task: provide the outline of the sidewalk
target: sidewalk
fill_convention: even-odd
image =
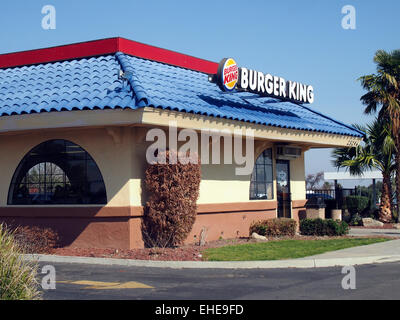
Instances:
[[[351,258],[370,257],[387,256],[385,257],[394,256],[400,256],[400,239],[398,240],[393,240],[385,242],[377,243],[369,245],[354,247],[340,250],[336,251],[327,252],[322,254],[301,258],[302,260],[307,259],[336,259]]]
[[[229,261],[225,262],[197,261],[156,261],[106,258],[80,257],[74,257],[47,255],[24,255],[27,260],[32,260],[44,263],[72,263],[127,266],[167,268],[180,269],[184,268],[197,269],[209,268],[218,269],[248,269],[261,268],[265,269],[280,268],[305,268],[328,267],[382,263],[400,261],[400,239],[385,242],[339,250],[297,259],[266,261]],[[382,230],[388,232],[399,231],[397,230]],[[373,232],[378,231],[377,229],[369,229]],[[363,232],[371,232],[364,229]]]
[[[400,237],[400,230],[396,229],[375,229],[355,228],[350,228],[349,236],[381,236],[396,237]]]

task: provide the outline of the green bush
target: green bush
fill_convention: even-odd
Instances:
[[[253,222],[250,226],[249,233],[250,237],[254,232],[260,235],[261,235],[265,236],[267,233],[267,226],[266,224],[267,220],[262,220],[264,221],[259,221]]]
[[[360,226],[364,225],[362,223],[362,218],[360,214],[356,213],[351,216],[351,219],[349,223],[350,226]]]
[[[21,254],[21,249],[16,244],[13,233],[9,232],[3,224],[0,224],[0,300],[31,300],[40,298],[40,292],[38,288],[36,277],[37,271],[37,265],[25,261]]]
[[[349,211],[352,215],[356,213],[362,214],[361,213],[365,211],[364,210],[368,208],[369,204],[369,198],[364,196],[347,196],[345,200],[346,206]]]
[[[324,220],[319,218],[317,219],[305,219],[300,222],[300,231],[302,235],[321,236],[339,236],[347,234],[349,230],[348,224],[343,221],[328,219]]]
[[[264,220],[253,222],[250,227],[249,232],[250,236],[254,232],[260,235],[277,237],[282,236],[289,236],[293,237],[296,233],[297,222],[295,220],[287,218],[273,218],[275,219]]]

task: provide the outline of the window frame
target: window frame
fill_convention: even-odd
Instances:
[[[254,164],[253,171],[251,175],[250,181],[249,200],[274,200],[274,167],[273,148],[267,148],[258,156]],[[260,197],[256,196],[262,192],[258,192],[258,186],[261,182],[265,187],[265,196]],[[259,181],[257,173],[259,167],[263,168],[264,174],[264,179]],[[271,190],[271,198],[269,198],[267,194],[268,186],[270,186]],[[268,180],[267,169],[270,173],[271,180]],[[266,151],[270,153],[270,157],[266,157],[265,155]],[[263,160],[262,164],[258,163],[261,156]],[[270,163],[266,163],[266,159],[270,159]],[[253,178],[255,174],[255,178]]]
[[[51,139],[38,144],[25,154],[19,163],[13,175],[8,189],[7,206],[39,206],[60,205],[64,206],[89,205],[105,205],[108,203],[107,192],[103,176],[96,162],[90,154],[83,148],[77,144],[68,140],[62,139]],[[40,181],[44,179],[44,187],[47,187],[47,181],[48,177],[52,178],[52,173],[44,172],[39,178],[38,183],[31,183],[27,180],[29,170],[43,164],[52,164],[61,169],[63,175],[68,178],[69,184],[64,180],[62,197],[57,199],[53,198],[56,191],[56,184],[50,184],[55,189],[50,192],[46,190],[42,193],[40,193],[42,185]],[[28,187],[36,184],[39,186],[39,200],[33,198],[29,192],[18,201],[17,195],[22,185]],[[92,185],[101,183],[96,191],[91,189]],[[75,170],[81,166],[83,166],[83,170]],[[46,199],[49,194],[52,200]],[[76,163],[76,168],[71,164]]]

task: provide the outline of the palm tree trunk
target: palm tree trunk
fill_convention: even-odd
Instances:
[[[392,136],[394,141],[395,147],[395,178],[396,196],[395,194],[396,200],[396,206],[395,213],[396,211],[395,217],[396,223],[399,219],[399,212],[400,190],[400,137],[399,133],[400,125],[400,115],[398,111],[396,109],[396,111],[390,114],[390,118],[392,129]]]
[[[392,201],[391,187],[391,183],[390,174],[384,173],[383,174],[382,192],[379,213],[379,220],[385,223],[391,222],[392,218],[391,205]]]
[[[396,194],[396,223],[399,219],[399,210],[400,190],[400,152],[396,151],[395,158],[395,174]],[[399,150],[400,146],[400,142],[399,145],[396,145],[396,149]]]

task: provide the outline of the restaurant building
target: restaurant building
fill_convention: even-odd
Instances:
[[[147,141],[146,136],[150,128],[163,128],[167,133],[171,123],[176,124],[177,130],[192,129],[199,133],[205,129],[243,133],[243,142],[249,129],[254,135],[254,163],[249,174],[236,175],[237,163],[203,164],[197,219],[187,242],[197,242],[202,232],[210,240],[247,236],[252,221],[277,217],[289,217],[298,220],[306,202],[304,152],[312,148],[326,148],[357,145],[362,139],[362,132],[322,114],[308,106],[314,99],[312,87],[237,66],[233,59],[225,59],[218,63],[120,38],[111,38],[99,40],[35,50],[0,55],[0,169],[2,176],[0,183],[0,221],[25,225],[34,225],[50,227],[58,231],[64,245],[83,247],[142,248],[141,222],[146,197],[143,184],[144,172],[147,166],[146,151],[153,142]],[[221,149],[226,141],[221,139]]]

